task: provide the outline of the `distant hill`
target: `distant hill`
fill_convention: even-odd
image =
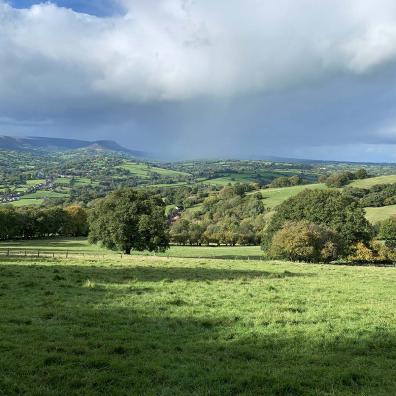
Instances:
[[[143,157],[147,156],[146,153],[140,151],[128,149],[111,140],[107,140],[89,141],[73,139],[42,137],[22,137],[0,136],[0,149],[20,151],[42,150],[45,151],[64,151],[82,149],[88,149],[104,151],[112,151],[126,153],[138,157]]]

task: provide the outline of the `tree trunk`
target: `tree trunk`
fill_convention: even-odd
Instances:
[[[130,255],[131,253],[131,247],[127,247],[124,249],[124,253],[127,255]]]

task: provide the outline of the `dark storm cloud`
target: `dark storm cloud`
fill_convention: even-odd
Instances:
[[[102,138],[112,137],[129,146],[161,153],[163,157],[232,156],[258,157],[268,155],[308,156],[334,158],[396,160],[393,153],[396,142],[395,84],[396,68],[396,4],[391,0],[367,1],[357,0],[345,1],[281,0],[276,2],[261,0],[198,1],[164,0],[126,0],[99,2],[105,11],[99,12],[81,0],[70,4],[70,9],[62,8],[63,2],[40,4],[24,9],[11,6],[31,6],[22,2],[7,3],[0,0],[0,133]]]

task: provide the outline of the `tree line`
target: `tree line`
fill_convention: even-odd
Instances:
[[[379,207],[396,204],[396,183],[391,184],[383,184],[375,185],[369,188],[361,188],[347,187],[346,192],[355,198],[358,199],[362,207]]]
[[[77,205],[72,205],[64,208],[60,207],[43,208],[35,207],[25,207],[17,208],[9,205],[0,207],[0,239],[4,240],[24,238],[22,239],[40,238],[54,236],[69,236],[73,237],[82,236],[86,236],[88,232],[87,213],[85,209]]]
[[[359,200],[348,192],[335,189],[317,190],[305,190],[283,202],[270,214],[265,210],[260,192],[247,194],[240,185],[224,187],[221,191],[208,195],[197,210],[186,211],[170,225],[165,214],[165,203],[163,198],[148,191],[124,188],[115,191],[93,202],[88,210],[77,205],[47,208],[26,207],[18,208],[7,206],[0,207],[0,239],[29,238],[38,238],[56,236],[88,236],[91,243],[99,243],[109,249],[120,250],[128,254],[133,250],[165,251],[171,243],[197,245],[205,244],[240,245],[255,245],[260,243],[268,258],[312,262],[330,262],[341,259],[356,262],[396,262],[396,218],[391,218],[373,226],[367,220]]]
[[[319,177],[319,182],[324,183],[331,188],[339,188],[345,186],[354,180],[363,179],[370,177],[368,173],[363,167],[355,172],[346,171],[342,172],[336,172],[329,175],[323,175]]]

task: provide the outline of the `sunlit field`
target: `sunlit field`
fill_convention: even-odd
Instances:
[[[283,202],[292,197],[305,190],[306,189],[323,189],[327,187],[323,184],[310,184],[306,185],[302,185],[290,187],[276,188],[269,188],[261,190],[260,191],[263,197],[263,202],[266,207],[272,209]]]
[[[390,206],[378,207],[371,207],[365,208],[366,214],[367,219],[373,224],[374,224],[380,221],[385,220],[391,217],[396,215],[396,205],[388,205]]]
[[[372,177],[370,178],[352,181],[349,185],[349,186],[359,188],[369,188],[375,185],[396,183],[396,175],[386,175],[382,176]]]
[[[122,257],[114,254],[103,257],[61,259],[26,257],[0,259],[0,351],[0,394],[53,395],[57,394],[82,395],[102,394],[111,395],[147,394],[152,395],[259,395],[395,395],[396,335],[395,268],[292,264],[293,263],[200,258]]]
[[[37,255],[37,252],[42,255],[50,255],[54,254],[63,257],[67,251],[70,256],[75,255],[100,256],[107,255],[119,257],[121,253],[104,249],[97,245],[93,245],[89,244],[86,238],[52,238],[54,239],[4,241],[0,242],[0,257],[8,254],[13,255],[31,255]],[[132,255],[147,256],[153,256],[195,258],[250,259],[259,259],[263,258],[263,253],[259,246],[237,246],[233,247],[223,246],[171,246],[165,253],[137,252],[132,252]]]

